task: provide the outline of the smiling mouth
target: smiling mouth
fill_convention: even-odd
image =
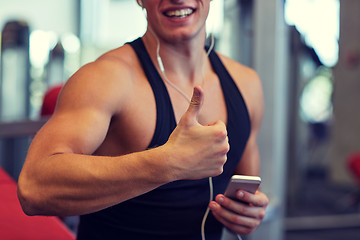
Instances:
[[[175,18],[184,18],[192,14],[193,12],[194,14],[194,10],[189,8],[185,9],[171,11],[168,11],[164,13],[165,16]]]

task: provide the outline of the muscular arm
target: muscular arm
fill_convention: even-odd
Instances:
[[[154,149],[150,151],[118,157],[90,156],[100,145],[106,136],[112,115],[121,108],[121,103],[125,102],[126,92],[121,90],[128,87],[105,78],[112,76],[100,75],[115,70],[103,63],[93,63],[81,70],[70,79],[62,91],[57,108],[53,116],[38,133],[33,140],[28,152],[27,158],[19,179],[19,197],[25,212],[29,214],[64,215],[76,215],[96,211],[150,190],[171,180],[161,169],[160,161],[164,153],[160,154],[161,149]],[[112,89],[117,89],[116,95]]]
[[[130,154],[115,156],[96,156],[92,155],[103,142],[106,137],[112,117],[116,115],[121,117],[123,113],[123,108],[137,99],[132,98],[132,86],[117,80],[124,78],[134,78],[126,69],[118,70],[120,66],[112,67],[112,64],[96,63],[89,65],[82,69],[69,80],[62,91],[58,105],[53,116],[36,135],[29,149],[27,157],[18,182],[18,196],[24,212],[30,215],[56,215],[63,216],[84,214],[100,210],[145,193],[163,184],[180,179],[198,179],[206,177],[219,175],[226,160],[226,155],[228,148],[225,125],[219,122],[211,126],[201,126],[197,121],[197,116],[203,100],[203,94],[200,88],[195,89],[193,98],[188,110],[182,117],[178,125],[165,145],[150,150],[135,152]]]

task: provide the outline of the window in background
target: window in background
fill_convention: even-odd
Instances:
[[[321,61],[325,66],[330,67],[334,66],[338,60],[338,53],[339,45],[338,47],[339,31],[339,15],[340,5],[339,0],[286,0],[285,7],[285,19],[289,25],[295,25],[297,29],[304,37],[306,43],[310,46],[314,48]]]

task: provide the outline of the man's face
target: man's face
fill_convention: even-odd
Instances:
[[[210,0],[142,0],[142,6],[146,9],[147,13],[148,24],[158,36],[169,41],[190,39],[198,35],[200,31],[205,31],[205,23],[209,10]]]

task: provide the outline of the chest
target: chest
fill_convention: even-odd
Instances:
[[[150,85],[144,84],[143,87],[139,87],[133,90],[132,97],[124,109],[122,109],[120,114],[114,116],[112,120],[106,137],[103,143],[98,150],[99,154],[106,153],[112,155],[126,154],[147,149],[153,138],[159,135],[167,134],[166,129],[172,124],[176,125],[189,106],[189,102],[174,89],[166,88],[169,96],[163,98],[170,100],[170,104],[162,102],[157,106],[153,90]],[[227,113],[226,106],[222,90],[220,85],[215,80],[213,84],[206,84],[203,86],[204,94],[204,101],[198,116],[199,123],[205,125],[220,120],[227,123]]]

